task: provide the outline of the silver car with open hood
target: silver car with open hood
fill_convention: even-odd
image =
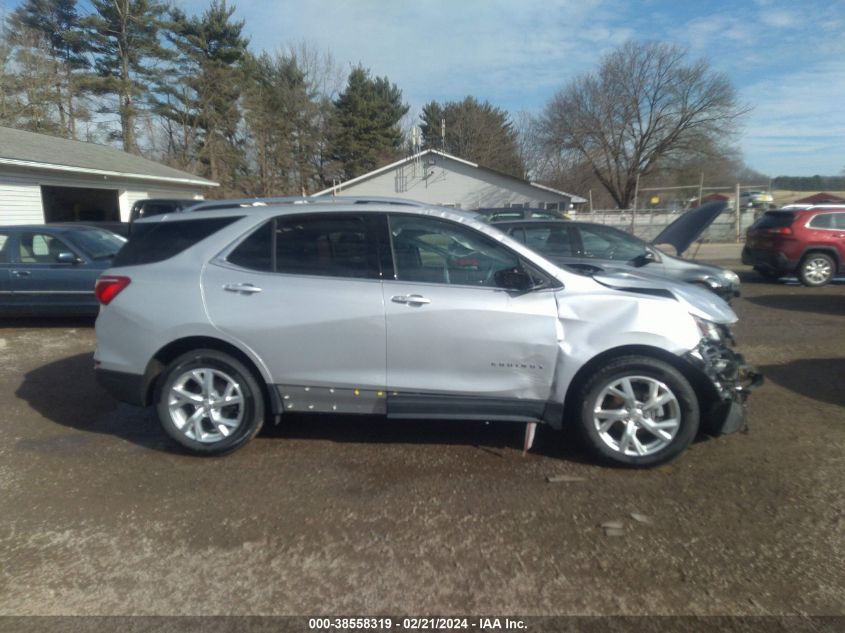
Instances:
[[[720,297],[691,285],[616,272],[584,276],[563,269],[494,228],[456,211],[397,200],[307,198],[296,200],[236,201],[213,210],[159,216],[137,222],[130,240],[98,282],[97,293],[102,305],[97,322],[96,372],[102,384],[123,401],[155,407],[165,431],[185,448],[204,455],[230,452],[253,438],[266,419],[278,421],[291,412],[384,415],[394,419],[500,420],[526,424],[526,447],[530,447],[535,424],[574,425],[597,457],[618,464],[647,467],[678,456],[700,431],[726,434],[744,426],[744,397],[761,379],[732,348],[731,327],[737,316]]]

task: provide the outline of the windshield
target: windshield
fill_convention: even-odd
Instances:
[[[110,232],[102,230],[89,229],[87,230],[72,230],[63,235],[68,239],[89,257],[94,260],[105,259],[113,257],[126,241],[125,238]]]

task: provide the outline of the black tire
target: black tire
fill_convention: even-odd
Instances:
[[[240,448],[255,436],[263,426],[265,411],[263,392],[252,372],[240,361],[228,354],[212,349],[198,349],[179,356],[167,366],[157,382],[154,397],[157,415],[165,432],[183,447],[192,453],[209,456],[227,454]],[[229,384],[233,384],[230,400],[239,399],[238,404],[226,405],[219,390],[227,391]],[[210,396],[203,402],[194,404],[194,400],[202,400],[205,389],[202,383],[208,375],[211,381]],[[174,385],[190,396],[191,400],[183,399],[173,393]],[[203,380],[185,377],[195,370]],[[212,410],[217,412],[219,424],[212,421]],[[199,423],[201,442],[195,430],[190,429]],[[193,412],[199,416],[199,422],[193,421]],[[233,427],[228,427],[236,418],[238,423]],[[171,406],[179,408],[175,413],[171,413]]]
[[[646,356],[626,356],[613,359],[585,381],[578,392],[576,421],[579,431],[587,446],[597,457],[606,462],[629,467],[648,467],[665,463],[677,457],[687,448],[697,434],[700,416],[698,398],[693,388],[683,374],[666,362]],[[651,384],[655,384],[661,399],[669,394],[673,399],[656,407],[639,407],[632,403],[640,401]],[[602,396],[610,386],[627,378],[636,398],[630,403],[613,394]],[[611,422],[612,416],[600,421],[601,416],[594,413],[598,409],[609,411],[608,407],[616,407],[615,411],[631,410],[627,418]],[[651,433],[640,425],[656,423],[667,426],[677,419],[675,427]],[[650,447],[648,454],[629,454],[629,450],[638,453],[637,446]],[[603,434],[598,427],[604,422],[612,424]],[[636,427],[630,438],[626,438],[627,429]],[[627,423],[631,416],[638,416],[636,422]],[[672,435],[667,438],[657,434]]]
[[[828,284],[834,277],[836,270],[836,263],[832,257],[824,253],[808,253],[802,260],[798,270],[798,277],[802,284],[811,287],[819,287]]]

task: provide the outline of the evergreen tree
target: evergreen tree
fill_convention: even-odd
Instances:
[[[228,6],[224,0],[214,0],[201,17],[188,17],[178,9],[172,12],[169,38],[178,53],[174,69],[177,79],[169,75],[159,85],[160,98],[157,103],[157,110],[165,119],[170,128],[171,149],[178,149],[185,161],[195,162],[201,174],[221,183],[218,195],[244,194],[243,179],[246,168],[243,133],[240,128],[241,116],[239,105],[244,77],[244,61],[247,51],[248,40],[242,36],[244,22],[231,20],[236,8]]]
[[[332,156],[340,165],[343,179],[354,178],[396,158],[399,154],[403,138],[398,124],[408,110],[408,106],[402,103],[402,92],[395,84],[391,84],[387,77],[371,79],[368,69],[358,66],[351,71],[346,88],[334,102],[334,129],[332,141]]]
[[[114,135],[120,138],[125,151],[139,153],[136,125],[139,113],[150,99],[150,87],[155,80],[158,63],[169,55],[159,41],[158,30],[164,16],[165,5],[157,0],[90,0],[97,13],[82,21],[88,27],[92,48],[96,55],[95,64],[98,79],[93,82],[97,94],[115,96],[117,105],[101,107],[101,111],[119,114],[120,132]]]
[[[266,53],[257,58],[248,57],[248,79],[245,100],[246,108],[245,117],[250,135],[250,146],[254,148],[255,180],[256,195],[300,195],[319,186],[314,161],[318,152],[319,134],[318,126],[321,104],[313,83],[299,63],[296,54],[270,56]]]
[[[77,119],[89,119],[89,113],[83,104],[85,97],[85,71],[89,65],[85,53],[89,50],[76,9],[76,0],[26,0],[7,18],[16,48],[15,58],[19,67],[19,87],[27,96],[29,114],[21,124],[69,138],[75,138]]]
[[[433,101],[424,106],[421,117],[421,128],[424,146],[428,148],[441,149],[446,152],[489,168],[520,177],[524,177],[525,169],[520,155],[517,134],[507,112],[493,106],[488,101],[480,102],[468,95],[463,101],[448,102],[443,105]],[[442,138],[442,123],[445,119],[445,145]]]

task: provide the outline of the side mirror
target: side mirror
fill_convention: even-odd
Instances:
[[[519,268],[514,268],[510,269],[503,269],[495,272],[494,277],[497,287],[507,290],[524,292],[533,288],[535,284],[531,276],[525,271]]]
[[[79,260],[76,255],[70,252],[60,252],[56,257],[57,263],[64,264],[75,264],[79,262]]]
[[[630,261],[631,265],[638,268],[646,265],[649,263],[658,261],[656,256],[651,250],[646,250],[645,252],[637,256]]]

